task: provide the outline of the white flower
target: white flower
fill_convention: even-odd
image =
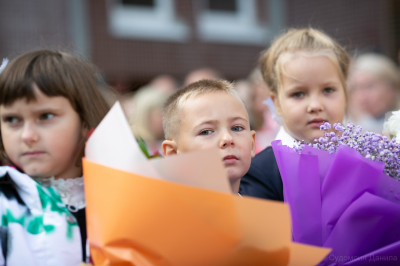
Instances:
[[[392,139],[395,138],[397,142],[400,142],[400,110],[398,111],[394,111],[387,121],[384,123],[383,128],[383,133]]]

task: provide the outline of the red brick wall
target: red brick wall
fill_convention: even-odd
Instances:
[[[177,15],[192,27],[192,38],[186,43],[161,42],[115,38],[110,35],[107,30],[106,8],[104,0],[90,0],[92,31],[92,54],[94,62],[100,67],[111,81],[147,81],[156,75],[163,73],[170,74],[181,79],[192,69],[207,66],[217,69],[227,78],[233,80],[245,77],[255,65],[259,54],[263,47],[257,46],[204,43],[197,39],[194,17],[201,0],[175,0]],[[286,27],[301,27],[312,26],[323,30],[335,38],[350,51],[356,48],[363,49],[375,49],[393,57],[397,54],[392,25],[392,15],[391,8],[394,2],[390,0],[377,1],[373,0],[340,0],[330,1],[308,0],[286,0]],[[267,1],[258,0],[258,16],[265,20],[269,18],[266,11]]]
[[[5,57],[12,58],[17,55],[34,49],[41,48],[63,49],[71,47],[71,42],[69,30],[67,22],[67,5],[65,1],[41,0],[29,1],[31,0],[14,0],[12,1],[1,1],[0,6],[0,57]]]
[[[181,79],[190,71],[196,68],[207,66],[217,69],[228,79],[234,80],[247,76],[255,65],[260,52],[264,47],[260,46],[206,43],[199,40],[196,36],[195,14],[198,10],[202,0],[175,0],[176,15],[191,26],[192,37],[184,43],[150,41],[115,38],[109,34],[107,25],[106,0],[86,0],[89,6],[89,14],[91,54],[94,63],[98,65],[108,80],[123,83],[145,83],[158,74],[166,73]],[[331,1],[309,0],[279,0],[286,2],[286,27],[304,27],[309,25],[322,29],[350,49],[372,49],[379,51],[396,59],[400,43],[400,0],[337,0]],[[12,58],[16,55],[29,50],[42,47],[60,49],[68,48],[74,50],[69,21],[69,0],[54,1],[50,0],[12,0],[0,2],[0,57]],[[268,21],[268,4],[270,0],[257,0],[258,12],[261,21]]]
[[[118,80],[125,80],[129,81],[142,80],[148,80],[155,76],[163,73],[172,75],[180,79],[190,71],[197,68],[206,66],[214,68],[221,72],[227,79],[236,79],[247,76],[254,66],[258,56],[263,47],[259,46],[249,46],[222,44],[213,44],[201,42],[198,40],[195,33],[193,13],[196,8],[193,6],[197,1],[179,0],[175,1],[178,16],[192,26],[192,38],[186,43],[161,42],[127,39],[120,39],[112,37],[107,31],[106,8],[104,0],[91,0],[92,44],[92,56],[94,61],[104,72],[109,79],[113,81]]]
[[[288,0],[287,10],[288,14],[288,25],[296,27],[305,27],[309,25],[323,30],[338,40],[341,44],[346,46],[351,50],[356,48],[363,49],[374,49],[392,56],[396,53],[394,45],[394,34],[391,23],[391,11],[392,1],[384,0],[380,1],[372,0],[362,0],[354,1],[341,0],[329,1],[307,0],[298,1],[296,0]]]

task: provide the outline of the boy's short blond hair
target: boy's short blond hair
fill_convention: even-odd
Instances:
[[[235,96],[242,102],[241,98],[233,88],[233,84],[225,80],[209,80],[205,79],[190,84],[184,87],[173,94],[169,97],[164,105],[163,112],[163,127],[165,135],[165,139],[170,139],[179,137],[179,130],[182,120],[183,116],[181,112],[185,104],[188,100],[207,93],[224,92],[228,93]]]
[[[310,56],[315,56],[322,55],[326,56],[330,59],[337,69],[342,85],[345,90],[346,100],[347,102],[346,82],[350,62],[350,58],[344,48],[343,48],[329,36],[318,30],[311,28],[307,28],[305,29],[290,29],[285,33],[279,36],[272,44],[269,49],[263,52],[259,60],[260,68],[264,79],[273,94],[278,94],[278,90],[282,85],[282,76],[285,72],[283,66],[285,61],[281,59],[281,55],[285,53],[290,53],[303,52]]]

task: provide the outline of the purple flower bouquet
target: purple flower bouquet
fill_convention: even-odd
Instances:
[[[398,149],[399,145],[385,137],[367,132],[361,135],[358,127],[355,132],[350,124],[350,130],[345,131],[341,125],[334,125],[335,129],[343,131],[338,137],[330,132],[313,144],[307,145],[303,144],[293,149],[281,144],[281,141],[274,141],[272,145],[284,185],[284,197],[291,209],[293,237],[295,242],[332,248],[331,252],[320,265],[400,265],[400,183],[397,179],[399,174]]]

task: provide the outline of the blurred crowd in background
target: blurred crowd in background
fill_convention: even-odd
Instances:
[[[0,56],[11,59],[17,55],[33,49],[46,48],[71,50],[90,58],[99,70],[99,74],[107,83],[102,89],[111,104],[117,100],[121,102],[135,137],[144,139],[152,153],[159,151],[160,144],[164,137],[162,126],[162,105],[171,93],[188,84],[203,79],[226,79],[232,82],[248,109],[251,127],[256,133],[257,152],[262,150],[273,141],[279,128],[279,123],[275,121],[271,112],[263,102],[269,98],[269,91],[257,67],[258,56],[280,32],[291,27],[305,27],[310,26],[323,30],[347,48],[353,59],[348,81],[348,110],[347,121],[362,125],[364,130],[381,133],[383,123],[388,112],[400,109],[400,73],[398,65],[400,42],[400,1],[394,0],[339,0],[333,1],[299,0],[59,0],[1,0],[0,5]]]
[[[400,70],[397,63],[388,57],[377,53],[363,53],[353,57],[348,80],[348,106],[347,121],[363,126],[363,131],[370,131],[382,134],[384,119],[393,111],[400,110]],[[164,138],[162,126],[162,108],[163,104],[170,94],[182,87],[202,79],[221,79],[225,78],[217,71],[210,68],[201,68],[188,73],[183,81],[178,81],[174,77],[164,74],[157,76],[149,83],[135,92],[124,95],[121,100],[126,115],[136,137],[142,138],[149,146],[150,151],[154,152],[159,151],[161,143]],[[265,103],[269,96],[269,90],[262,78],[261,73],[257,67],[246,77],[234,81],[234,87],[240,95],[248,110],[251,128],[256,131],[256,152],[260,151],[271,144],[279,129],[279,121],[274,120],[273,115]]]

